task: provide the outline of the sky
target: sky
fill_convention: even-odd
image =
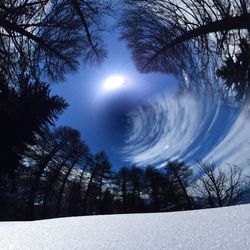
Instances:
[[[183,160],[190,164],[194,164],[198,160],[205,160],[214,161],[217,165],[237,164],[245,168],[249,173],[249,154],[250,138],[249,133],[250,121],[248,112],[228,107],[216,100],[212,102],[207,99],[195,97],[189,94],[177,95],[178,81],[173,75],[158,73],[141,74],[137,71],[132,59],[130,50],[126,46],[125,42],[120,40],[118,30],[106,34],[105,39],[108,55],[105,61],[98,67],[82,66],[78,72],[67,76],[65,81],[52,86],[52,93],[64,97],[70,106],[59,119],[56,125],[69,126],[79,130],[93,153],[103,150],[107,153],[114,169],[124,166],[136,165],[144,167],[149,164],[159,167],[163,167],[166,161],[177,159]],[[119,75],[125,80],[121,86],[114,89],[104,88],[108,78]]]
[[[140,74],[137,70],[132,60],[130,51],[126,48],[126,44],[119,39],[119,33],[115,31],[107,37],[106,41],[108,56],[101,66],[95,67],[86,66],[81,68],[77,73],[67,76],[65,81],[52,86],[52,93],[63,97],[68,102],[69,107],[59,119],[56,124],[58,126],[70,126],[77,129],[81,132],[82,138],[86,141],[90,148],[94,153],[101,150],[105,150],[109,157],[115,168],[128,163],[119,153],[122,141],[120,137],[124,135],[124,131],[120,131],[120,118],[127,112],[131,111],[139,105],[147,102],[156,94],[163,92],[174,92],[177,85],[177,80],[173,76],[160,73]],[[109,77],[117,75],[124,77],[126,81],[126,85],[119,89],[107,90],[104,88],[105,82]],[[117,135],[118,132],[121,136]]]

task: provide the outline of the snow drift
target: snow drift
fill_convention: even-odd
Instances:
[[[250,204],[223,208],[179,212],[146,214],[109,215],[98,216],[72,217],[31,222],[0,222],[0,249],[16,249],[20,250],[25,249],[63,249],[67,250],[76,249],[161,249],[208,249],[235,249],[239,250],[250,249]]]

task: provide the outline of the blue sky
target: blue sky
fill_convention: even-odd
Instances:
[[[103,109],[104,103],[111,103],[111,106],[122,107],[131,103],[130,108],[131,110],[139,104],[148,102],[154,95],[164,92],[172,92],[175,90],[177,83],[176,79],[172,76],[160,73],[140,74],[136,69],[131,57],[130,51],[126,48],[126,44],[120,40],[117,30],[107,34],[105,41],[108,53],[106,60],[99,67],[81,66],[78,72],[67,76],[65,81],[52,86],[52,93],[64,97],[70,106],[59,119],[56,125],[70,126],[77,129],[81,132],[83,138],[89,145],[92,151],[96,152],[100,150],[105,150],[114,166],[116,168],[128,163],[124,161],[120,153],[121,139],[116,136],[117,131],[114,131],[112,126],[106,124],[105,120],[112,111],[112,107],[107,107]],[[103,85],[106,79],[113,75],[122,75],[128,82],[128,86],[123,89],[119,89],[109,92],[103,90]]]
[[[106,34],[105,41],[107,47],[108,55],[102,65],[98,67],[82,66],[77,73],[68,75],[64,82],[52,86],[52,93],[64,97],[70,106],[60,118],[56,125],[65,125],[78,129],[93,153],[103,150],[107,153],[112,164],[115,169],[125,165],[135,164],[142,166],[149,164],[160,166],[169,159],[182,159],[192,164],[197,160],[211,160],[219,164],[237,164],[249,170],[249,152],[250,138],[248,130],[250,125],[249,116],[245,111],[240,112],[216,102],[211,102],[207,99],[198,99],[189,95],[178,97],[174,94],[179,83],[173,76],[160,73],[140,74],[136,69],[132,60],[131,55],[124,42],[119,40],[119,35],[117,30]],[[103,89],[104,81],[112,75],[122,75],[126,80],[127,84],[121,88],[109,91]]]

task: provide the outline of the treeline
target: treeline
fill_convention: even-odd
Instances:
[[[153,166],[143,168],[135,166],[129,167],[123,167],[116,171],[112,168],[105,151],[93,155],[84,141],[82,141],[78,131],[69,127],[60,127],[55,129],[45,129],[35,136],[35,143],[26,148],[21,157],[19,165],[12,176],[8,175],[1,176],[1,204],[1,220],[27,220],[67,216],[98,214],[158,212],[186,210],[200,208],[226,206],[237,204],[249,195],[249,181],[243,176],[240,168],[236,166],[229,166],[224,173],[213,164],[201,162],[194,167],[188,166],[184,162],[176,161],[166,163],[165,167],[158,169]]]

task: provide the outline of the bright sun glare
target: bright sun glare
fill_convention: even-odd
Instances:
[[[106,79],[106,81],[104,83],[104,89],[109,90],[111,90],[119,88],[126,84],[126,79],[124,77],[116,75],[117,76],[112,76]]]

